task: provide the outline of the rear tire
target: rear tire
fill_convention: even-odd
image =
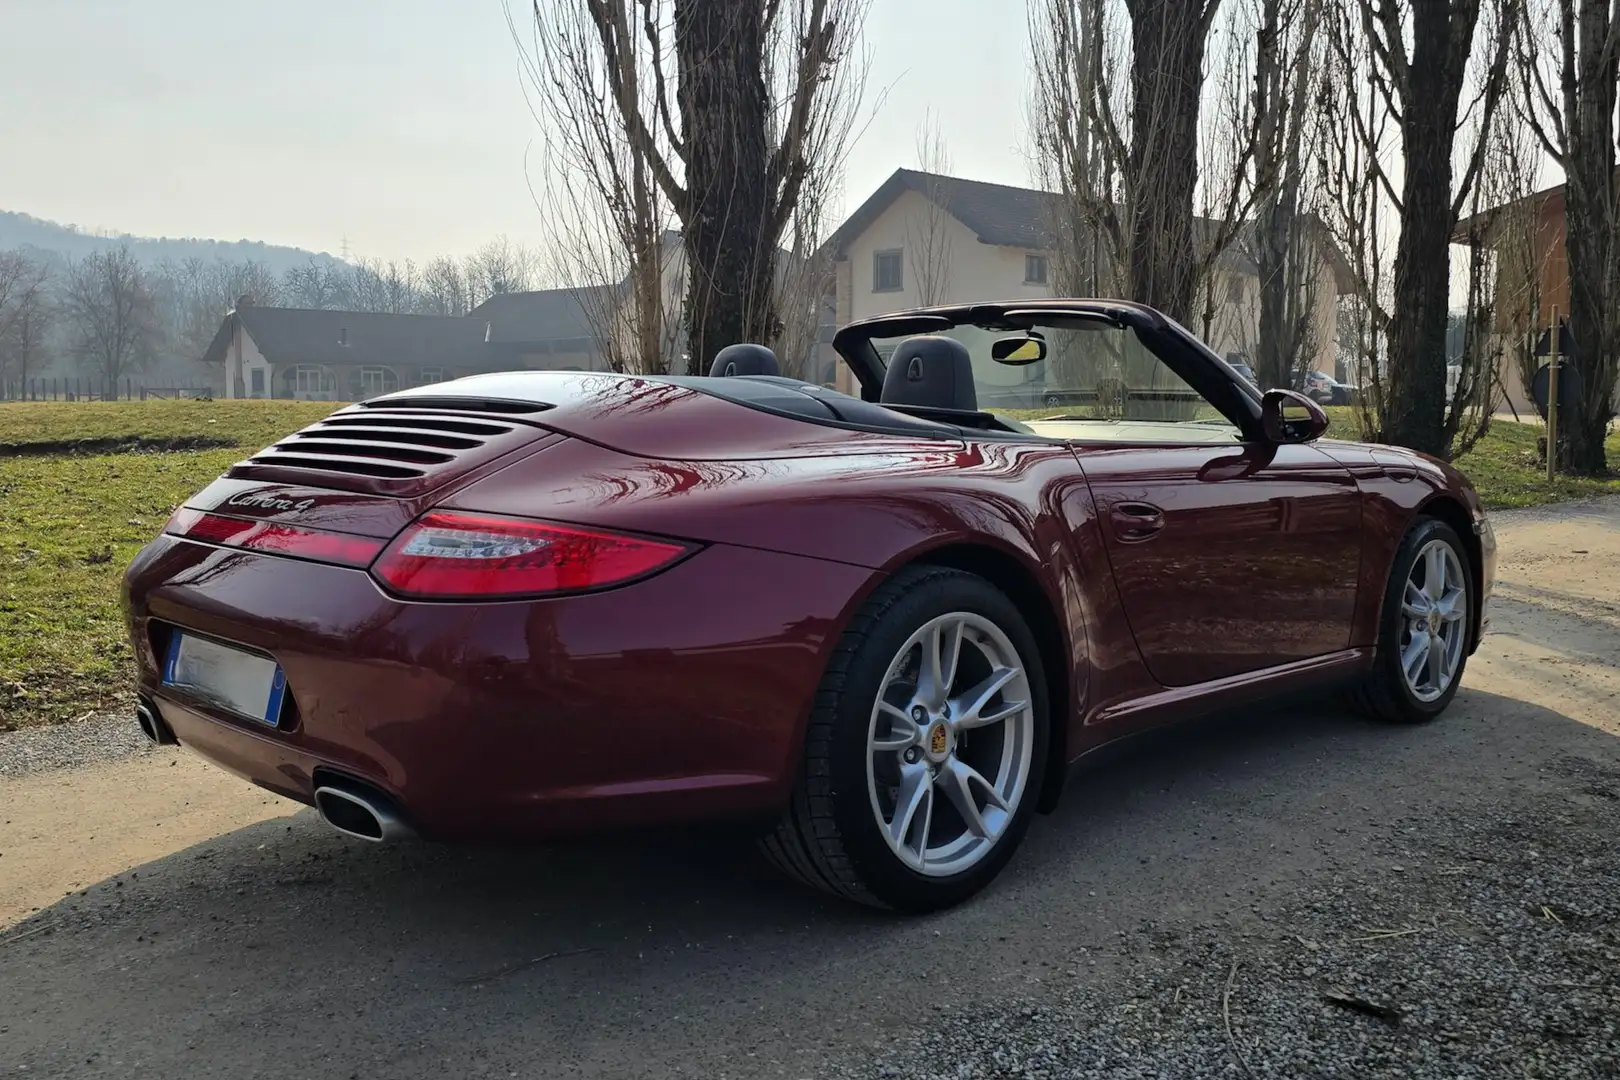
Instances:
[[[851,621],[834,652],[813,701],[801,770],[788,810],[760,846],[769,861],[793,878],[828,893],[869,906],[913,913],[959,904],[991,882],[1011,859],[1036,809],[1049,745],[1048,695],[1037,642],[1014,604],[989,582],[963,571],[915,566],[899,572],[875,591]],[[941,658],[932,677],[927,666],[930,649]]]
[[[1445,710],[1455,695],[1467,664],[1477,595],[1467,550],[1455,530],[1438,519],[1421,518],[1411,526],[1394,559],[1381,610],[1377,651],[1372,667],[1352,693],[1358,707],[1373,717],[1391,723],[1415,724],[1432,720]]]

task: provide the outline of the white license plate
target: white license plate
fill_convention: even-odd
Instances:
[[[285,677],[278,664],[270,658],[176,630],[171,641],[163,675],[163,682],[225,709],[272,726],[278,725],[285,693]]]

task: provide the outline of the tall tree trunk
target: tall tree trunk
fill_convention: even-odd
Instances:
[[[1262,210],[1257,227],[1256,261],[1259,283],[1258,349],[1256,375],[1262,387],[1291,387],[1294,366],[1293,331],[1289,299],[1291,287],[1295,284],[1289,263],[1291,242],[1296,224],[1297,191],[1284,188]]]
[[[1568,469],[1583,475],[1602,475],[1607,469],[1604,442],[1613,407],[1620,336],[1617,331],[1620,278],[1620,255],[1616,235],[1620,212],[1616,205],[1616,150],[1613,121],[1616,104],[1616,50],[1604,47],[1611,30],[1607,0],[1582,0],[1577,31],[1578,70],[1564,72],[1568,142],[1565,164],[1566,248],[1571,289],[1569,327],[1573,345],[1573,364],[1583,378],[1583,398],[1571,416],[1561,416],[1560,429],[1568,435]]]
[[[773,202],[770,177],[769,98],[763,77],[766,40],[763,4],[745,0],[678,0],[674,9],[679,76],[678,102],[687,145],[685,186],[689,204],[685,218],[690,374],[705,372],[718,349],[736,342],[774,340],[778,329],[773,294],[775,231],[770,226]]]
[[[1471,41],[1479,2],[1467,3],[1415,3],[1412,8],[1413,48],[1402,122],[1405,163],[1400,234],[1394,266],[1394,297],[1389,336],[1388,417],[1384,440],[1437,456],[1445,456],[1446,334],[1450,295],[1450,236],[1454,225],[1452,153],[1468,49],[1456,43]]]
[[[1259,308],[1256,374],[1263,387],[1292,387],[1307,335],[1302,332],[1302,323],[1311,319],[1311,304],[1301,304],[1302,299],[1318,300],[1311,282],[1301,277],[1315,272],[1314,244],[1305,244],[1297,234],[1304,181],[1303,142],[1310,100],[1311,59],[1319,12],[1314,0],[1292,14],[1304,22],[1291,49],[1264,47],[1267,39],[1275,43],[1283,31],[1282,0],[1264,0],[1257,57],[1255,105],[1259,112],[1255,145],[1256,174],[1272,180],[1271,190],[1257,212],[1255,254],[1259,285]]]
[[[1132,22],[1132,135],[1127,164],[1127,189],[1131,194],[1128,252],[1130,299],[1156,307],[1180,322],[1191,323],[1196,297],[1196,256],[1193,229],[1193,204],[1198,175],[1197,139],[1202,73],[1209,14],[1219,0],[1127,0]]]

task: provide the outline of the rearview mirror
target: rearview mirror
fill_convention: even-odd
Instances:
[[[1262,426],[1266,439],[1275,444],[1289,444],[1308,443],[1320,437],[1329,427],[1328,417],[1316,403],[1304,395],[1291,390],[1273,389],[1265,392],[1262,401]]]
[[[994,342],[992,346],[992,357],[996,362],[1011,366],[1021,366],[1038,362],[1046,358],[1047,348],[1045,340],[1032,332],[1026,336],[1003,338]]]

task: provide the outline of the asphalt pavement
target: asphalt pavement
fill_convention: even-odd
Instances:
[[[0,928],[0,1076],[250,1078],[1012,1076],[1590,1076],[1620,1063],[1620,499],[1498,517],[1503,579],[1494,625],[1450,713],[1419,729],[1376,726],[1323,699],[1219,718],[1150,739],[1074,777],[1061,810],[1036,822],[1020,854],[992,889],[955,911],[917,920],[876,915],[824,900],[780,880],[728,836],[698,831],[531,852],[353,845],[284,803],[217,835],[168,841]],[[20,864],[47,875],[51,844],[90,844],[87,819],[118,825],[119,800],[62,767],[0,781],[0,820],[27,804],[27,827],[0,834],[0,878]],[[167,750],[82,772],[137,785],[175,775]],[[40,826],[45,799],[61,828]]]

